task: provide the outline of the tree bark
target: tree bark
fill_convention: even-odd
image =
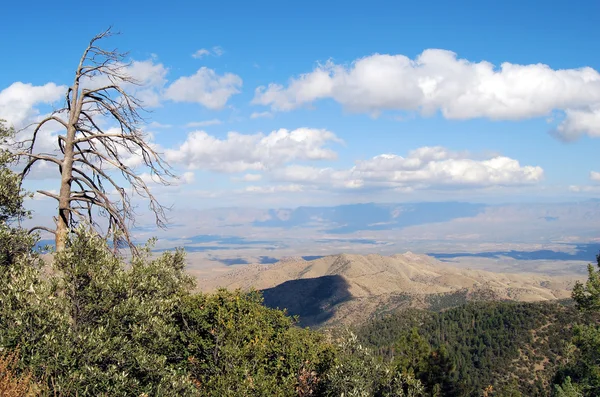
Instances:
[[[71,110],[68,121],[66,138],[64,144],[64,157],[62,162],[61,181],[58,202],[58,215],[55,242],[56,251],[60,252],[65,249],[70,227],[71,207],[71,195],[72,191],[71,187],[73,178],[74,147],[77,131],[77,125],[80,115],[81,105],[79,102],[79,80],[84,57],[82,59],[78,68],[73,86],[70,91],[72,95],[71,101],[69,105]]]

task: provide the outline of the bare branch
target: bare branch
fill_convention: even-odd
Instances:
[[[38,189],[37,193],[41,194],[54,199],[59,200],[59,196],[58,195],[47,191],[39,190]]]
[[[27,175],[34,164],[39,161],[44,161],[51,162],[55,164],[60,168],[62,167],[62,162],[55,157],[48,154],[34,154],[26,152],[19,152],[15,154],[18,157],[24,156],[30,159],[23,169],[21,173],[21,181]]]
[[[34,146],[39,132],[44,125],[49,122],[53,121],[57,122],[67,129],[67,123],[58,117],[54,114],[50,115],[41,121],[37,123],[32,135],[31,139],[24,140],[19,143],[23,146],[26,142],[30,142],[30,146],[26,149],[31,153],[33,152]],[[30,124],[22,129],[22,131],[30,128],[34,124]]]
[[[126,91],[127,87],[141,83],[128,74],[129,63],[125,59],[127,54],[101,48],[98,42],[112,35],[111,29],[107,29],[90,40],[79,61],[72,84],[65,94],[65,106],[37,124],[30,139],[19,155],[28,159],[22,174],[24,178],[38,161],[50,162],[57,165],[61,178],[59,194],[43,191],[38,192],[58,201],[58,211],[56,235],[57,252],[62,249],[68,232],[80,222],[88,222],[100,229],[94,218],[98,215],[106,216],[108,222],[106,238],[120,236],[135,252],[135,248],[129,229],[135,222],[135,214],[131,199],[125,187],[131,188],[131,194],[146,199],[159,227],[165,227],[167,208],[160,204],[145,181],[136,170],[127,166],[123,156],[140,156],[142,166],[161,184],[169,184],[168,178],[174,177],[169,166],[152,146],[148,144],[140,126],[143,121],[141,101]],[[63,127],[65,132],[57,137],[57,155],[34,152],[38,132],[46,123],[54,120]],[[85,86],[94,78],[102,78],[101,87]],[[111,194],[114,188],[116,197]]]
[[[47,227],[43,226],[36,226],[28,230],[28,234],[32,234],[34,232],[38,230],[40,230],[48,232],[52,234],[56,234],[56,231]]]

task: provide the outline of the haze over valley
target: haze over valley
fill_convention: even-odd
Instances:
[[[590,260],[600,248],[600,242],[597,236],[597,225],[600,220],[600,201],[587,200],[581,202],[509,204],[486,205],[461,202],[440,202],[389,204],[370,203],[329,207],[301,207],[286,209],[219,208],[201,211],[191,209],[182,211],[185,215],[174,219],[174,225],[159,236],[157,250],[181,247],[186,248],[190,270],[200,277],[210,277],[229,269],[255,263],[264,264],[274,263],[285,257],[302,257],[308,259],[343,253],[393,255],[409,251],[430,256],[459,267],[502,272],[533,272],[550,275],[583,275]],[[157,232],[138,230],[139,236],[150,236]]]

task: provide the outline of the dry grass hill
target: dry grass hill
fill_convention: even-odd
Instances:
[[[375,315],[406,307],[427,307],[438,310],[473,300],[491,299],[498,300],[539,301],[569,298],[574,278],[545,276],[536,274],[495,273],[486,271],[462,269],[447,265],[428,256],[408,253],[389,256],[372,255],[335,255],[309,261],[298,258],[289,258],[272,265],[249,265],[211,279],[201,279],[198,284],[202,290],[207,291],[222,287],[230,289],[258,289],[263,291],[266,305],[273,307],[287,308],[290,314],[299,315],[302,325],[320,326],[341,323],[350,324],[363,321]]]

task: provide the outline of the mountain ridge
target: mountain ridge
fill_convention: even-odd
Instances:
[[[373,254],[364,255],[343,253],[310,260],[299,258],[286,258],[274,264],[245,266],[211,279],[199,279],[199,287],[203,290],[222,288],[247,290],[256,289],[263,291],[265,302],[268,306],[288,309],[290,314],[300,316],[301,324],[324,325],[335,322],[356,323],[383,311],[389,311],[404,307],[428,307],[430,303],[439,299],[460,302],[479,299],[524,301],[528,302],[554,300],[569,298],[572,287],[576,278],[561,276],[548,276],[537,274],[498,273],[454,267],[426,255],[407,252],[388,256]],[[317,303],[315,296],[321,298]]]

